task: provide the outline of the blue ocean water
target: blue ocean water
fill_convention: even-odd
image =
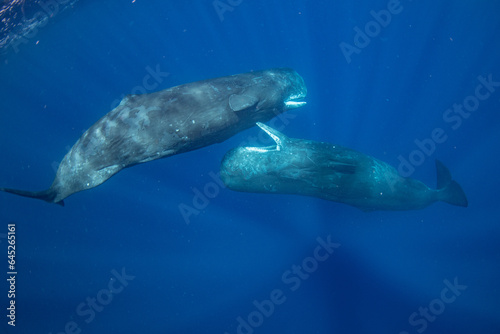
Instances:
[[[0,197],[1,310],[0,333],[396,333],[500,333],[500,235],[498,206],[500,109],[500,6],[492,1],[377,0],[373,1],[251,1],[247,0],[193,1],[79,1],[47,0],[25,4],[14,0],[17,9],[2,14],[20,25],[1,35],[5,42],[0,57],[0,186],[32,190],[44,190],[52,183],[59,162],[83,132],[116,105],[125,94],[151,92],[194,81],[273,67],[293,67],[304,79],[308,87],[307,106],[292,111],[276,122],[288,136],[335,143],[359,150],[398,167],[402,158],[413,162],[411,176],[433,187],[436,181],[435,158],[443,161],[468,195],[468,209],[439,203],[418,211],[378,211],[366,213],[346,205],[299,196],[238,193],[222,188],[214,177],[227,150],[255,140],[260,131],[255,126],[220,144],[126,169],[98,187],[68,197],[65,207],[3,193]],[[16,265],[15,298],[8,298],[8,223],[16,226]],[[15,327],[8,324],[9,301],[15,300]],[[192,215],[183,215],[179,207],[193,207]]]

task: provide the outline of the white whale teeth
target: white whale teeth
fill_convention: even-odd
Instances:
[[[285,102],[286,109],[293,109],[301,107],[307,104],[303,101],[289,101]]]

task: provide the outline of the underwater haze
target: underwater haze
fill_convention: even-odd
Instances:
[[[405,174],[436,188],[436,158],[443,162],[468,196],[468,208],[438,202],[420,211],[364,211],[339,203],[304,196],[234,192],[224,187],[219,178],[220,163],[226,152],[240,145],[267,146],[274,142],[255,126],[219,144],[125,169],[98,187],[65,198],[65,207],[0,192],[0,333],[105,334],[174,333],[246,334],[285,333],[391,333],[396,334],[469,333],[500,334],[500,172],[500,39],[500,5],[497,1],[396,0],[346,1],[210,0],[188,1],[159,0],[97,1],[44,0],[3,2],[0,12],[0,186],[35,191],[49,188],[61,160],[86,129],[115,107],[127,94],[145,94],[196,81],[252,71],[284,67],[296,69],[307,85],[307,106],[288,111],[269,123],[287,136],[344,145],[386,162]]]

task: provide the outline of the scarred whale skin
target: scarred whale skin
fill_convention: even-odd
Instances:
[[[240,147],[227,152],[221,164],[221,179],[229,189],[246,192],[292,194],[318,197],[327,200],[348,204],[364,211],[381,210],[404,210],[421,209],[437,201],[443,201],[454,205],[467,207],[468,203],[465,194],[459,184],[452,180],[449,170],[440,162],[436,160],[437,174],[437,189],[432,189],[416,179],[400,177],[396,169],[384,162],[349,148],[321,142],[290,138],[264,124],[257,123],[277,144],[273,147]]]
[[[52,185],[48,190],[36,192],[4,188],[0,190],[64,205],[63,199],[77,192],[96,187],[124,168],[154,160],[193,150],[224,141],[237,133],[254,125],[258,121],[267,121],[286,110],[299,107],[306,103],[297,100],[305,97],[307,91],[303,80],[293,69],[281,68],[240,74],[185,84],[157,92],[143,95],[130,95],[124,98],[119,105],[90,127],[77,141],[61,162]]]

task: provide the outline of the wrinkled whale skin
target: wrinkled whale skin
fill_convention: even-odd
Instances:
[[[124,98],[119,105],[91,126],[77,141],[61,162],[52,185],[48,190],[35,192],[4,188],[0,190],[27,197],[36,198],[63,205],[63,199],[76,192],[96,187],[124,168],[150,161],[197,149],[226,140],[235,134],[254,125],[256,121],[266,121],[289,109],[300,107],[306,103],[295,100],[305,97],[307,91],[303,79],[292,69],[281,68],[240,74],[185,84],[153,93],[141,95],[130,95]]]
[[[221,179],[229,189],[246,192],[291,194],[318,197],[326,200],[348,204],[364,211],[383,210],[410,210],[423,208],[437,201],[444,201],[453,205],[462,206],[468,205],[466,196],[459,184],[452,180],[449,170],[440,162],[436,161],[438,182],[437,189],[432,189],[416,179],[401,177],[395,168],[384,162],[355,150],[338,145],[301,139],[290,138],[265,124],[257,123],[277,144],[273,147],[240,147],[233,149],[226,154],[221,164]]]

